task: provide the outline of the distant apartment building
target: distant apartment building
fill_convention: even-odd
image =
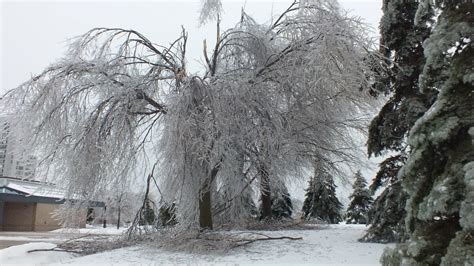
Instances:
[[[24,147],[18,147],[15,140],[14,136],[11,137],[9,124],[5,117],[0,117],[0,176],[7,176],[14,177],[22,179],[34,179],[35,175],[35,171],[37,164],[37,160],[35,156],[28,154],[28,150]]]

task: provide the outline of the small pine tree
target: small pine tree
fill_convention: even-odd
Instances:
[[[153,207],[155,205],[153,201],[147,198],[145,201],[145,208],[142,210],[139,222],[140,225],[155,225],[156,217],[155,212]]]
[[[272,200],[272,217],[276,219],[287,218],[291,218],[293,208],[291,200],[290,195],[286,187],[284,187],[281,189],[273,192],[271,202]]]
[[[86,223],[88,224],[92,224],[92,223],[94,220],[95,219],[94,214],[94,209],[92,208],[88,208],[87,210]]]
[[[293,211],[293,207],[290,195],[287,188],[283,182],[279,182],[279,186],[272,186],[271,200],[272,216],[273,219],[290,219],[292,215]],[[260,207],[260,219],[262,219],[263,210],[261,205]]]
[[[174,201],[172,204],[168,204],[164,203],[161,206],[159,210],[159,221],[161,226],[171,226],[177,224],[176,213],[175,207],[176,208]]]
[[[316,175],[310,179],[308,189],[306,189],[306,193],[302,211],[305,219],[315,218],[331,224],[336,224],[342,221],[341,213],[342,205],[336,196],[336,186],[332,177],[327,173],[323,171],[318,175]]]
[[[350,196],[351,201],[348,208],[346,212],[346,223],[351,224],[364,224],[368,223],[368,213],[372,203],[374,202],[369,191],[367,187],[367,183],[365,179],[359,170],[355,175],[355,181],[353,185],[353,192]]]
[[[372,194],[381,188],[383,190],[376,199],[370,210],[368,215],[369,219],[368,223],[371,225],[364,236],[359,240],[363,242],[374,242],[381,243],[398,242],[402,241],[406,238],[405,231],[405,224],[404,220],[406,215],[405,206],[407,196],[402,188],[400,180],[397,175],[401,167],[405,164],[406,157],[403,153],[398,155],[390,157],[385,160],[380,164],[380,168],[369,189]]]

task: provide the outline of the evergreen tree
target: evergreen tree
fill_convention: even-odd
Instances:
[[[278,190],[272,191],[272,217],[275,219],[287,218],[291,218],[293,208],[291,200],[290,195],[286,187],[282,187],[284,188]]]
[[[86,221],[88,224],[92,224],[92,223],[94,220],[95,219],[94,210],[93,208],[87,208],[87,212]]]
[[[367,187],[367,183],[365,179],[362,175],[360,171],[358,171],[355,176],[355,181],[353,185],[353,192],[350,196],[351,201],[348,208],[346,212],[346,223],[351,224],[366,224],[368,221],[368,212],[372,204],[373,200],[369,191]]]
[[[369,188],[372,194],[380,187],[386,187],[376,199],[369,212],[369,222],[371,225],[366,232],[366,234],[359,240],[363,242],[373,242],[384,243],[402,241],[405,237],[405,225],[404,221],[406,214],[405,210],[406,194],[402,189],[401,182],[397,175],[399,170],[405,164],[406,156],[402,153],[398,155],[390,157],[380,164],[380,169]]]
[[[276,185],[271,185],[271,202],[272,218],[277,220],[284,218],[288,219],[291,218],[293,211],[293,207],[290,195],[287,188],[283,182],[279,181]],[[260,205],[260,219],[264,219],[262,205]]]
[[[402,261],[407,265],[472,265],[474,261],[474,116],[473,108],[474,98],[474,80],[473,76],[474,62],[474,48],[471,43],[474,35],[474,5],[466,2],[436,1],[436,6],[441,11],[430,38],[424,43],[425,48],[426,62],[420,81],[422,92],[435,88],[440,91],[436,101],[428,112],[418,120],[410,132],[409,142],[413,149],[405,165],[399,173],[403,178],[403,188],[408,194],[406,209],[406,227],[409,238],[406,243],[398,245],[395,251],[387,252],[382,260],[385,265],[400,265]],[[433,5],[432,1],[425,1],[420,8],[419,13],[428,5]]]
[[[155,225],[156,217],[155,213],[154,208],[155,205],[153,201],[148,198],[147,198],[145,202],[145,207],[141,212],[139,223],[141,225]]]
[[[383,162],[378,173],[371,186],[372,193],[384,187],[384,191],[376,198],[371,214],[370,227],[366,235],[360,240],[372,242],[387,242],[403,240],[404,232],[405,202],[406,196],[401,187],[398,177],[398,171],[405,160],[405,154],[409,152],[409,147],[406,142],[406,137],[410,129],[418,118],[422,116],[431,105],[436,93],[432,91],[423,94],[418,91],[418,78],[423,68],[424,60],[422,43],[429,36],[433,13],[431,9],[427,9],[422,15],[418,16],[419,23],[415,23],[416,12],[418,7],[418,1],[384,0],[383,7],[383,14],[380,24],[380,52],[386,56],[386,64],[388,68],[386,75],[381,75],[376,83],[378,91],[390,95],[389,99],[369,126],[368,151],[369,157],[373,155],[380,156],[385,150],[398,153]]]
[[[168,204],[164,203],[161,206],[159,210],[159,221],[161,226],[171,226],[177,224],[176,213],[175,207],[176,208],[174,201],[172,204]]]
[[[306,190],[305,198],[302,211],[305,219],[315,218],[322,221],[332,224],[336,224],[342,221],[341,213],[342,205],[336,196],[336,187],[333,179],[329,174],[323,171],[316,176],[316,168],[315,170],[315,176],[310,179],[309,186]]]

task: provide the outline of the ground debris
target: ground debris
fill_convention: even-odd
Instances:
[[[66,240],[58,244],[56,247],[47,249],[37,249],[29,250],[28,253],[44,251],[48,251],[67,252],[77,254],[82,256],[106,251],[120,248],[129,246],[135,244],[135,243],[127,241],[122,237],[114,237],[103,235],[92,235],[88,234],[82,236]]]

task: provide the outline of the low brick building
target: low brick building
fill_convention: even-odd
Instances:
[[[58,189],[54,185],[35,181],[23,180],[16,178],[0,176],[0,231],[47,231],[57,229],[61,227],[58,221],[54,219],[53,212],[65,202],[64,197],[64,192]],[[86,209],[80,214],[80,220],[76,222],[81,227],[85,227],[86,221]],[[95,206],[103,206],[103,203],[95,202]]]

